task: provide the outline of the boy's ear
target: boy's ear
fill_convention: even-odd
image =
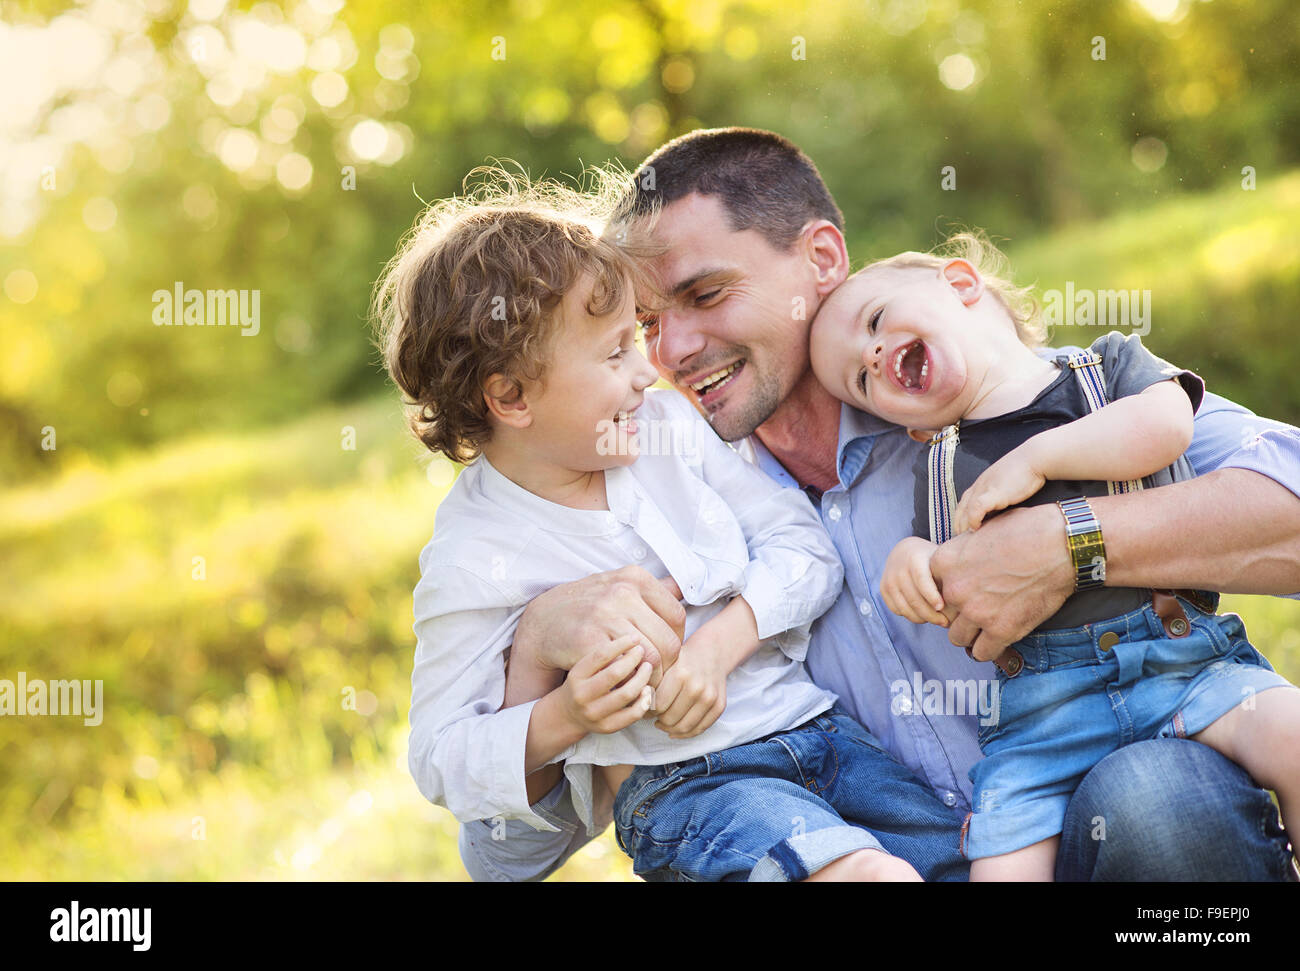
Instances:
[[[929,430],[908,428],[907,431],[908,436],[919,443],[928,444],[937,432],[937,430]]]
[[[499,373],[494,373],[484,382],[483,397],[490,416],[494,420],[510,427],[521,429],[531,425],[533,418],[529,405],[521,387],[518,383]]]
[[[984,288],[983,280],[974,266],[964,259],[954,259],[947,262],[941,270],[941,275],[952,288],[964,305],[971,306],[982,296]]]

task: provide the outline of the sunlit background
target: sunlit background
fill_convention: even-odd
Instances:
[[[1152,290],[1150,348],[1205,375],[1210,387],[1270,416],[1300,422],[1300,360],[1293,331],[1300,308],[1300,43],[1292,0],[824,1],[805,5],[763,0],[541,0],[379,3],[96,0],[82,5],[0,2],[0,678],[103,679],[103,725],[53,717],[0,719],[0,877],[7,879],[463,879],[450,816],[421,800],[404,763],[417,557],[456,468],[421,456],[377,367],[364,319],[370,286],[422,203],[455,191],[466,171],[492,157],[516,159],[535,175],[565,176],[612,158],[633,166],[664,139],[699,126],[750,124],[789,135],[816,161],[845,213],[854,261],[932,245],[956,225],[976,225],[1003,239],[1024,283]],[[259,292],[259,328],[156,326],[154,293],[176,287]],[[1300,604],[1233,597],[1257,644],[1292,680],[1300,678]],[[607,835],[563,868],[558,879],[630,879],[629,867]],[[1088,343],[1097,333],[1063,326],[1056,341]]]

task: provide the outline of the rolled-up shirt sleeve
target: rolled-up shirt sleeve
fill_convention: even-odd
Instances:
[[[699,450],[698,474],[729,508],[742,529],[751,559],[744,571],[744,588],[740,592],[755,614],[759,639],[772,637],[785,655],[798,662],[806,658],[810,624],[829,608],[841,591],[844,573],[838,553],[806,495],[799,489],[785,489],[723,442],[685,399],[674,405],[697,424],[692,437]]]
[[[1195,419],[1193,441],[1186,454],[1198,476],[1222,468],[1245,468],[1269,477],[1300,497],[1300,429],[1283,423],[1255,415],[1244,407],[1212,393],[1207,393]]]
[[[413,668],[408,765],[418,787],[427,800],[446,807],[461,823],[497,817],[522,820],[534,828],[551,831],[557,827],[529,806],[525,782],[524,757],[529,722],[535,701],[502,709],[505,689],[505,659],[522,609],[502,597],[495,603],[492,585],[457,566],[429,566],[416,588],[414,599],[417,646]]]
[[[1244,407],[1215,394],[1207,393],[1194,421],[1194,438],[1186,454],[1197,475],[1228,468],[1246,469],[1270,478],[1300,498],[1300,429],[1277,421],[1257,416]],[[1293,599],[1300,599],[1300,592],[1287,595]]]

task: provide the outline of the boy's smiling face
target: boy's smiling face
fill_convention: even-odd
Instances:
[[[983,284],[976,270],[964,260],[952,260],[942,268],[882,266],[869,268],[850,278],[824,301],[811,327],[810,360],[819,381],[838,399],[884,419],[913,429],[938,429],[959,419],[969,408],[977,383],[970,372],[983,363],[987,316],[982,311]]]
[[[544,381],[524,388],[532,418],[531,451],[552,464],[575,471],[594,471],[632,463],[636,457],[636,423],[632,415],[644,400],[644,392],[659,376],[634,345],[637,323],[630,284],[624,305],[616,312],[602,318],[591,317],[586,308],[593,284],[586,276],[565,295],[557,311],[559,318]],[[620,443],[615,453],[599,447],[602,438]]]

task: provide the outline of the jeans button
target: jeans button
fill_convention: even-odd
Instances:
[[[1109,631],[1101,635],[1098,642],[1099,650],[1106,651],[1110,651],[1120,640],[1119,634],[1113,631]]]
[[[1175,637],[1180,637],[1185,635],[1188,631],[1188,623],[1184,618],[1176,617],[1171,620],[1169,624],[1170,633]]]

